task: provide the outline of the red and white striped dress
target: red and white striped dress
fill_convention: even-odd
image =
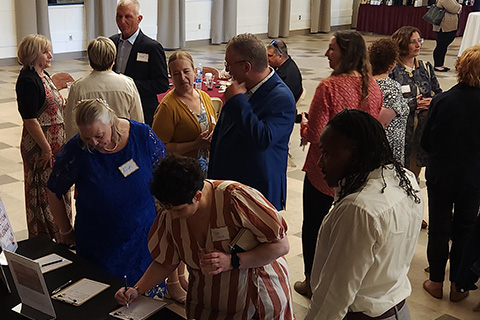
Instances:
[[[207,243],[200,243],[192,236],[185,219],[172,219],[166,211],[160,212],[152,226],[149,236],[149,247],[153,259],[161,264],[175,265],[182,261],[186,263],[190,275],[186,306],[187,319],[205,320],[230,319],[294,319],[287,263],[284,256],[261,268],[231,270],[214,276],[204,275],[200,270],[199,253],[203,248],[208,252],[214,250],[229,252],[228,245],[242,227],[250,229],[260,243],[265,243],[281,239],[286,236],[287,224],[276,209],[257,190],[234,181],[225,181],[205,180],[205,183],[210,183],[213,189],[212,206],[208,230],[205,230]],[[228,229],[229,239],[213,241],[211,231]]]

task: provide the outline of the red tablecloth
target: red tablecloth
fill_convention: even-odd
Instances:
[[[394,33],[399,28],[403,26],[412,26],[416,27],[420,30],[421,36],[427,39],[436,39],[436,34],[432,29],[432,25],[421,19],[428,9],[427,7],[399,6],[371,5],[361,4],[359,8],[357,24],[357,31],[373,32],[377,34],[390,35]],[[472,7],[464,6],[460,15],[459,27],[457,32],[457,36],[462,36],[464,31],[468,14],[472,11]]]
[[[202,85],[202,90],[206,92],[210,97],[217,97],[219,98],[225,103],[223,92],[219,92],[220,89],[215,87],[211,90],[208,90],[204,81]],[[171,87],[168,91],[157,95],[157,99],[159,103],[160,103],[163,98],[168,92],[172,90],[173,87]]]

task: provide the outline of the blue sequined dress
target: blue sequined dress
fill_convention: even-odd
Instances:
[[[165,146],[147,125],[130,120],[130,135],[126,146],[116,153],[106,154],[93,150],[82,149],[82,143],[78,134],[66,144],[64,149],[57,157],[47,187],[60,198],[74,183],[77,189],[75,227],[75,234],[77,254],[101,266],[108,272],[118,278],[128,277],[128,285],[133,286],[142,275],[152,261],[148,248],[148,233],[156,215],[154,198],[150,193],[149,183],[151,179],[154,164],[166,155]],[[138,169],[125,177],[118,168],[131,159],[138,165]]]

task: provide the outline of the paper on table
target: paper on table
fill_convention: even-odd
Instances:
[[[61,256],[57,254],[53,253],[46,256],[39,258],[33,261],[37,261],[40,265],[42,273],[46,273],[50,271],[54,270],[72,263],[72,261],[62,257],[63,256]]]
[[[83,278],[75,283],[56,294],[52,296],[52,298],[61,301],[77,306],[81,305],[101,292],[107,289],[110,285],[89,279]]]
[[[136,320],[142,320],[147,318],[168,304],[163,301],[158,300],[149,298],[144,296],[138,296],[136,300],[129,304],[129,308],[124,306],[109,313],[112,316],[119,319]]]

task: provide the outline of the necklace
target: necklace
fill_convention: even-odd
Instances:
[[[111,149],[107,149],[109,148],[104,147],[104,151],[105,150],[109,152],[112,152],[116,150],[118,146],[119,142],[117,141],[116,140],[115,146]]]

